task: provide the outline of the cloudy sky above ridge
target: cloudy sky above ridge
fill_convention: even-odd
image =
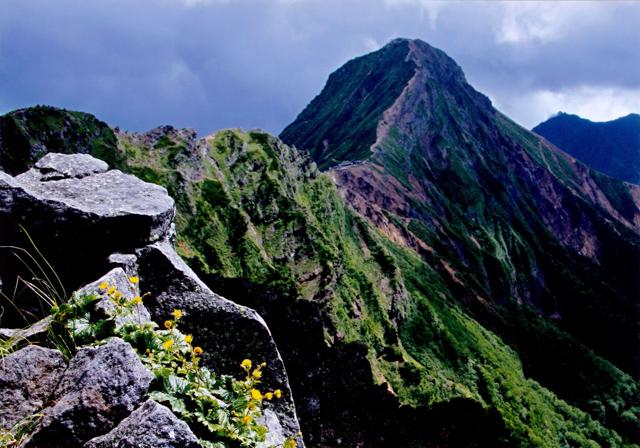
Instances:
[[[462,68],[470,84],[490,98],[498,109],[528,129],[561,110],[600,122],[640,111],[640,2],[574,2],[369,0],[7,0],[0,2],[0,114],[24,107],[45,104],[92,113],[109,124],[133,132],[144,132],[158,125],[170,124],[177,127],[195,127],[200,137],[226,127],[260,128],[276,135],[320,92],[330,73],[352,58],[371,52],[397,37],[419,38],[449,54]]]

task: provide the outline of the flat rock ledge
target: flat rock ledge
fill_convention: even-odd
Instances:
[[[139,246],[165,238],[170,230],[170,226],[174,215],[174,202],[163,187],[144,182],[135,177],[116,170],[107,171],[106,163],[85,154],[75,154],[71,155],[50,153],[37,162],[34,168],[14,178],[4,173],[0,173],[0,213],[27,212],[30,218],[49,218],[47,224],[65,222],[73,219],[90,220],[92,224],[105,220],[110,220],[109,226],[114,230],[120,230],[123,234],[136,235],[139,239]],[[24,216],[23,221],[28,221]]]

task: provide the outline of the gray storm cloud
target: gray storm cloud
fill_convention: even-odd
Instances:
[[[396,37],[419,38],[447,52],[463,68],[471,85],[489,96],[500,110],[529,129],[560,109],[597,120],[614,118],[606,115],[636,112],[640,101],[640,34],[636,31],[640,18],[640,2],[425,2],[408,0],[292,1],[137,0],[127,1],[32,0],[21,2],[3,2],[0,18],[0,113],[23,107],[46,104],[93,113],[111,125],[139,133],[162,124],[195,127],[201,136],[226,127],[261,128],[277,135],[322,88],[329,74],[348,60],[371,51]]]

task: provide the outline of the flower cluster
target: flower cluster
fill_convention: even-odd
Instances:
[[[104,290],[115,308],[111,313],[113,317],[118,316],[125,316],[133,313],[133,308],[134,306],[137,313],[138,323],[141,328],[142,325],[140,311],[139,307],[143,301],[141,296],[137,295],[131,300],[127,300],[119,290],[117,290],[115,285],[110,285],[106,282],[104,282],[99,285],[99,289]],[[139,277],[133,276],[129,278],[131,291],[135,294],[136,290],[135,285],[137,285],[139,281]]]
[[[98,286],[109,298],[109,304],[105,310],[107,317],[83,310],[91,308],[100,297],[88,297],[83,300],[77,299],[75,305],[55,310],[61,323],[66,322],[72,336],[80,343],[100,342],[111,336],[118,336],[130,343],[145,366],[155,374],[155,380],[150,387],[149,396],[156,401],[166,403],[178,417],[187,422],[197,434],[203,435],[209,432],[210,436],[199,439],[204,448],[217,448],[231,445],[254,446],[264,442],[267,430],[256,422],[260,419],[263,401],[282,397],[281,389],[262,393],[258,387],[263,376],[264,362],[254,367],[251,360],[245,359],[239,366],[247,373],[243,381],[224,375],[218,376],[200,365],[203,349],[194,345],[193,335],[182,333],[179,328],[180,321],[186,314],[176,308],[159,329],[155,322],[141,322],[140,311],[144,297],[136,294],[139,277],[130,277],[129,281],[134,298],[128,299],[113,285],[104,282]],[[296,441],[292,437],[280,444],[284,448],[295,448]],[[71,320],[65,316],[71,315],[73,306],[84,311]],[[138,319],[115,319],[136,314]]]
[[[244,382],[244,386],[250,399],[241,420],[249,422],[252,420],[251,412],[258,409],[262,399],[271,400],[275,397],[279,398],[283,395],[280,389],[262,394],[256,387],[262,376],[262,369],[267,365],[264,362],[258,365],[252,370],[253,361],[246,359],[241,362],[240,366],[247,373]]]

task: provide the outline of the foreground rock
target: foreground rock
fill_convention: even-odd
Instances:
[[[35,252],[29,238],[36,244],[38,250],[51,265],[52,270],[45,273],[55,280],[54,272],[69,292],[105,273],[109,255],[115,252],[126,253],[155,241],[168,238],[171,232],[174,213],[174,203],[163,187],[147,183],[116,170],[107,171],[107,164],[84,154],[66,155],[50,153],[37,162],[34,168],[16,177],[0,172],[0,246],[15,246]],[[0,277],[5,292],[13,291],[17,276],[29,279],[34,275],[42,275],[37,269],[32,273],[13,257],[9,250],[1,250],[0,262],[3,267]],[[13,307],[6,305],[3,323],[11,322],[16,326],[23,326],[19,313],[12,311]],[[30,313],[38,304],[21,297],[17,307]],[[38,263],[46,268],[46,264],[39,258]],[[23,253],[22,258],[29,260]]]
[[[61,446],[76,446],[84,444],[88,440],[113,428],[142,402],[147,393],[148,387],[154,377],[152,373],[144,367],[129,344],[116,338],[104,346],[79,349],[77,356],[72,359],[52,397],[55,405],[45,410],[42,423],[32,436],[26,446],[35,446],[50,445],[52,441]]]
[[[86,444],[84,448],[135,448],[139,447],[170,448],[196,448],[201,446],[195,436],[186,423],[177,419],[169,409],[152,400],[148,400],[120,423],[117,427],[107,434],[93,439]]]
[[[164,188],[146,183],[117,171],[107,171],[107,165],[87,155],[47,154],[29,172],[13,177],[0,171],[0,244],[27,248],[36,253],[28,241],[33,240],[46,262],[38,256],[32,259],[22,249],[0,250],[0,286],[9,292],[16,285],[17,277],[32,278],[34,273],[15,260],[15,253],[34,267],[43,266],[50,285],[56,287],[62,297],[84,285],[79,294],[106,294],[98,286],[103,282],[113,285],[129,299],[148,291],[139,315],[125,317],[142,321],[152,320],[161,325],[177,308],[185,313],[179,324],[182,332],[192,334],[195,342],[204,349],[202,363],[216,373],[241,376],[240,362],[247,357],[258,363],[268,363],[260,389],[264,391],[282,390],[282,398],[266,403],[265,424],[269,428],[268,440],[281,441],[298,433],[299,426],[284,365],[266,324],[256,312],[214,294],[186,265],[172,247],[174,204]],[[3,409],[2,425],[6,429],[27,416],[40,413],[42,420],[23,446],[80,446],[89,441],[92,447],[125,446],[195,447],[199,445],[190,430],[165,407],[147,399],[147,389],[154,376],[141,363],[130,345],[117,338],[98,348],[82,348],[66,365],[59,351],[30,346],[6,357],[4,365],[0,365],[0,393]],[[20,313],[43,317],[37,297],[24,294],[14,297],[19,313],[6,313],[2,318],[2,326],[24,327]],[[0,338],[18,334],[18,330],[5,328],[0,330]],[[132,285],[128,278],[139,275],[140,284]],[[46,335],[48,321],[43,318],[41,335]],[[109,301],[103,301],[97,306],[108,309]],[[304,446],[302,439],[297,438],[298,446]]]
[[[262,391],[282,390],[282,398],[263,402],[263,406],[274,411],[286,437],[297,434],[300,430],[289,384],[283,362],[264,320],[253,310],[234,303],[212,292],[194,273],[166,241],[145,247],[138,252],[140,277],[143,288],[151,293],[149,299],[144,300],[154,321],[163,322],[172,316],[174,308],[183,311],[184,315],[180,321],[181,331],[194,335],[194,344],[203,347],[202,363],[213,371],[241,377],[245,374],[239,366],[244,358],[249,358],[255,363],[267,363],[260,385]],[[300,438],[298,445],[303,443]]]
[[[0,402],[2,406],[2,415],[0,419],[0,427],[8,430],[17,423],[42,409],[47,403],[54,392],[66,367],[62,353],[56,350],[49,349],[34,345],[29,345],[23,349],[4,357],[0,363]]]

